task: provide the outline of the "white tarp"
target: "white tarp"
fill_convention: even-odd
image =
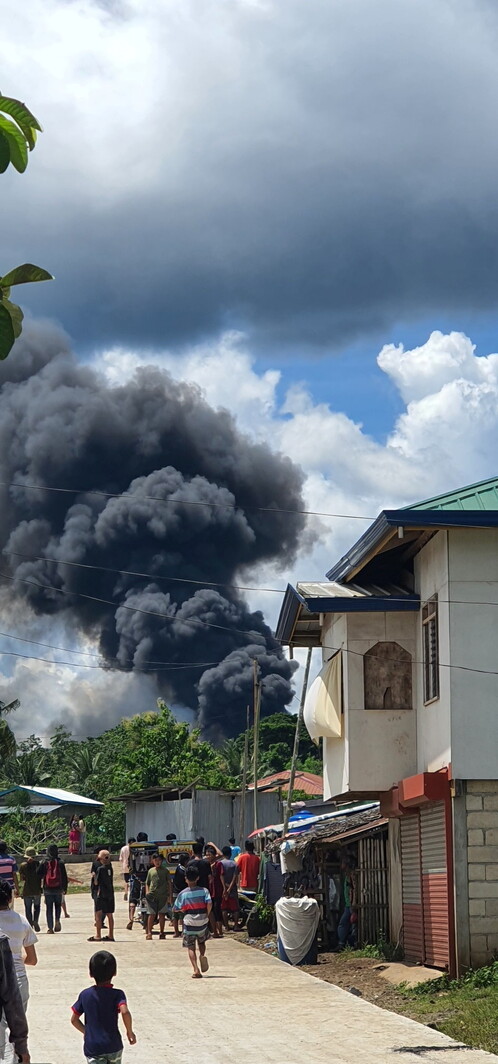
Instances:
[[[330,738],[340,738],[342,729],[342,655],[339,651],[327,662],[311,685],[306,697],[303,716],[304,723],[311,738],[318,744],[318,740],[323,737]]]
[[[277,932],[288,959],[293,966],[300,963],[309,951],[313,943],[319,922],[319,908],[316,899],[305,896],[301,898],[292,897],[288,898],[282,897],[276,903],[275,908],[277,924]]]

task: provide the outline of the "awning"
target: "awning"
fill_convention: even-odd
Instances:
[[[310,687],[305,702],[303,718],[307,731],[314,742],[318,745],[318,740],[323,737],[332,738],[339,738],[342,733],[342,654],[339,650],[325,665]]]

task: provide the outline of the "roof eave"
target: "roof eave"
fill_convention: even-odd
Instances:
[[[498,527],[498,511],[470,510],[418,510],[397,509],[382,511],[373,523],[353,546],[349,552],[340,559],[326,575],[328,580],[335,581],[345,580],[358,573],[386,544],[393,535],[393,530],[399,527],[405,529],[446,529],[462,527],[489,528]]]
[[[306,601],[292,585],[288,584],[286,589],[275,632],[276,639],[284,645],[288,645],[292,642],[292,638],[299,614],[300,609],[303,605],[307,609]]]
[[[407,594],[399,597],[389,596],[366,596],[307,599],[308,609],[321,613],[341,613],[358,612],[365,613],[369,612],[418,611],[420,607],[420,596],[415,594]]]

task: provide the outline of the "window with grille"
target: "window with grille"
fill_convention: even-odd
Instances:
[[[438,603],[436,595],[424,604],[422,612],[423,638],[424,701],[425,704],[439,698],[439,657],[438,634]]]

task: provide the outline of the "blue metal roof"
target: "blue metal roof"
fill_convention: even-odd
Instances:
[[[276,638],[286,645],[292,642],[298,645],[318,645],[320,629],[319,615],[325,613],[418,611],[420,604],[420,597],[397,585],[359,584],[357,582],[346,585],[332,583],[299,583],[297,589],[289,584],[286,590],[276,630]],[[297,624],[301,628],[297,632]]]
[[[326,574],[329,580],[343,580],[354,571],[386,541],[392,536],[392,529],[396,527],[418,529],[465,527],[487,528],[498,527],[498,510],[435,510],[400,509],[382,511],[380,515],[353,546]]]

